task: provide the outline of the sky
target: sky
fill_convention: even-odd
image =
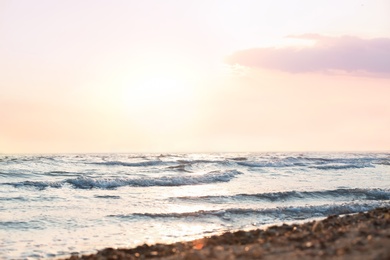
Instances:
[[[275,151],[390,151],[390,8],[390,0],[287,0],[265,1],[200,0],[194,1],[170,0],[121,1],[83,0],[54,1],[50,0],[0,0],[0,153],[163,152],[252,152]]]

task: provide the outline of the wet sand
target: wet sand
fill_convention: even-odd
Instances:
[[[225,233],[219,236],[214,236],[193,241],[170,244],[143,245],[130,249],[117,249],[107,248],[95,254],[82,256],[74,255],[69,258],[73,260],[80,259],[162,259],[168,260],[179,259],[193,260],[202,259],[290,259],[390,259],[390,208],[379,208],[368,212],[342,216],[331,216],[319,221],[313,221],[302,224],[296,224],[276,226],[250,231],[241,231]]]

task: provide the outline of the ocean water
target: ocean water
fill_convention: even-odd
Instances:
[[[225,153],[219,154],[99,154],[27,155],[0,155],[0,259],[19,259],[60,258],[75,253],[84,254],[108,247],[132,247],[146,243],[167,243],[189,240],[235,230],[260,228],[265,225],[319,218],[332,214],[354,213],[390,205],[390,153]]]

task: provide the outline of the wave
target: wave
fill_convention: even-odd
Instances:
[[[24,182],[8,183],[3,183],[3,185],[11,185],[15,187],[15,188],[28,187],[32,187],[41,190],[43,190],[47,188],[61,188],[63,184],[63,182],[59,181],[60,182],[44,181],[22,181]]]
[[[49,161],[50,162],[55,161],[57,157],[62,157],[60,156],[54,156],[34,155],[30,155],[32,156],[24,155],[6,155],[4,156],[0,156],[0,163],[16,163],[41,162]]]
[[[390,154],[383,153],[381,154],[287,154],[234,154],[220,155],[204,154],[200,157],[193,158],[182,155],[163,154],[158,156],[154,155],[121,155],[120,157],[111,155],[72,155],[32,156],[0,156],[0,164],[10,168],[13,165],[26,165],[30,168],[32,163],[38,163],[35,167],[44,171],[54,165],[59,170],[48,174],[70,174],[66,170],[70,164],[78,164],[78,166],[93,165],[97,165],[103,167],[116,167],[120,166],[125,167],[155,167],[157,168],[165,166],[172,167],[173,170],[183,171],[188,171],[190,166],[197,165],[226,166],[250,168],[272,168],[295,167],[307,167],[312,169],[325,170],[340,170],[355,169],[373,167],[380,165],[386,166],[390,165]]]
[[[169,166],[166,168],[173,170],[181,172],[192,172],[186,169],[187,165],[185,164],[178,164],[180,165]]]
[[[223,164],[227,162],[227,160],[211,160],[203,159],[191,160],[187,160],[181,159],[176,161],[182,164]]]
[[[338,204],[327,204],[316,206],[281,207],[257,209],[233,208],[218,210],[202,210],[193,212],[175,213],[141,213],[110,215],[107,217],[112,217],[126,219],[131,219],[141,217],[154,218],[198,218],[217,217],[226,220],[237,219],[238,216],[261,217],[272,218],[284,221],[285,220],[299,220],[317,217],[325,217],[331,215],[351,214],[371,210],[380,207],[390,207],[390,202],[377,202],[375,203],[347,203],[336,205]]]
[[[385,165],[389,165],[390,167],[390,160],[380,160],[374,163],[376,164]]]
[[[27,181],[12,183],[3,183],[3,185],[11,185],[18,188],[23,187],[33,187],[42,190],[48,188],[60,188],[69,183],[73,188],[82,189],[91,189],[95,188],[102,189],[113,189],[125,186],[140,187],[163,186],[173,186],[196,185],[215,183],[228,182],[230,181],[238,175],[243,173],[236,170],[230,170],[228,171],[213,171],[205,174],[193,175],[185,175],[165,176],[153,178],[149,177],[137,178],[100,178],[80,177],[56,182],[42,181]]]
[[[62,177],[66,176],[68,177],[80,175],[80,173],[76,172],[60,171],[48,171],[50,172],[45,172],[44,175],[49,176],[56,176],[54,177],[60,176],[64,176]]]
[[[183,168],[187,166],[191,166],[197,164],[219,164],[224,165],[230,162],[227,160],[215,160],[199,159],[193,160],[195,159],[179,159],[171,158],[171,160],[160,160],[161,156],[157,156],[158,160],[149,160],[136,162],[114,161],[92,162],[89,164],[108,166],[113,166],[136,167],[142,167],[161,166],[168,165],[168,168],[176,169]]]
[[[82,189],[89,189],[93,188],[110,189],[126,186],[140,187],[163,186],[174,186],[195,185],[215,183],[228,182],[233,179],[237,175],[242,174],[241,172],[234,170],[228,171],[215,171],[211,172],[201,175],[186,175],[164,176],[156,178],[151,178],[147,177],[141,178],[126,178],[104,179],[95,179],[84,177],[80,177],[76,179],[68,179],[66,182],[73,185],[74,187]]]
[[[96,195],[93,197],[97,198],[108,199],[118,199],[122,198],[120,196],[112,195]]]
[[[160,160],[153,160],[155,161],[150,161],[132,162],[114,161],[96,162],[90,163],[93,164],[98,165],[113,166],[117,166],[136,167],[140,167],[155,166],[163,164],[164,162]]]
[[[323,170],[334,170],[351,169],[358,169],[362,168],[375,167],[371,164],[332,164],[328,165],[322,165],[312,166],[309,168],[313,168]]]
[[[277,201],[282,201],[300,199],[311,199],[328,198],[340,199],[342,198],[366,200],[390,200],[390,190],[374,189],[334,189],[336,190],[313,191],[296,191],[274,192],[269,193],[247,194],[239,194],[228,196],[187,196],[171,198],[171,199],[176,200],[192,201],[213,202],[220,200],[230,200],[235,201],[245,199],[250,199],[268,201],[274,202]]]
[[[0,201],[28,201],[28,198],[19,196],[20,197],[0,197]]]
[[[322,155],[317,157],[308,154],[307,156],[303,155],[295,156],[266,156],[262,155],[254,156],[229,156],[217,158],[201,159],[194,159],[164,155],[165,156],[158,156],[156,160],[146,159],[146,161],[134,162],[112,161],[98,162],[93,164],[112,166],[143,167],[168,165],[168,168],[171,169],[180,171],[189,172],[187,167],[190,167],[197,164],[206,164],[228,166],[239,166],[251,168],[273,168],[296,167],[306,167],[321,170],[341,170],[367,168],[372,168],[376,165],[390,165],[388,158],[388,154],[373,154],[372,156],[353,154],[348,154],[349,158],[342,155],[335,157],[326,157],[330,155]],[[163,158],[169,157],[169,160],[160,160]]]
[[[250,167],[287,167],[300,166],[304,166],[306,165],[302,162],[298,162],[282,161],[278,161],[274,162],[270,161],[259,161],[261,162],[253,161],[240,161],[235,163],[239,164],[238,165]]]
[[[235,157],[229,158],[229,160],[238,161],[245,161],[249,158],[245,157],[241,156],[243,157]]]
[[[386,161],[379,159],[375,157],[347,158],[320,158],[299,156],[297,157],[293,157],[289,157],[281,158],[259,158],[259,160],[254,159],[243,161],[236,161],[236,164],[239,165],[254,168],[260,167],[269,168],[296,167],[307,167],[322,170],[329,170],[352,169],[365,168],[372,167],[376,167],[372,164],[380,164],[387,165]]]
[[[45,228],[43,224],[38,221],[31,220],[29,221],[0,221],[0,227],[6,229],[27,230],[33,229],[38,230],[42,230]]]

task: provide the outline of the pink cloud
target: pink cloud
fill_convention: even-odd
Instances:
[[[315,72],[338,71],[349,73],[360,73],[390,77],[390,38],[385,38],[363,39],[356,37],[349,36],[335,37],[328,37],[312,34],[298,36],[289,36],[295,38],[314,40],[315,44],[312,46],[299,48],[295,47],[277,48],[257,48],[238,51],[227,57],[227,63],[232,64],[237,64],[245,66],[279,70],[296,73],[305,72]]]

